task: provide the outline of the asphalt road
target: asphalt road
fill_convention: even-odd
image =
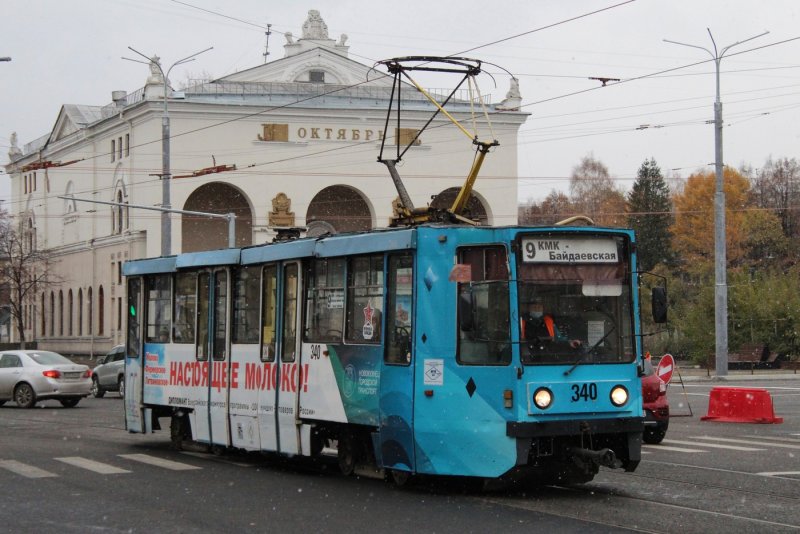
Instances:
[[[87,398],[72,410],[48,401],[33,410],[20,410],[10,403],[0,408],[0,532],[150,532],[396,532],[572,532],[800,532],[800,380],[757,380],[723,384],[728,386],[766,388],[777,414],[785,419],[781,424],[720,423],[700,421],[707,410],[709,390],[722,384],[699,380],[669,387],[673,416],[664,444],[646,447],[643,462],[634,474],[603,469],[594,481],[583,486],[514,489],[488,492],[461,480],[424,480],[411,487],[399,489],[379,480],[340,476],[334,462],[312,462],[271,458],[260,455],[215,455],[170,450],[167,430],[149,435],[130,435],[123,430],[122,401],[112,392],[102,399]]]

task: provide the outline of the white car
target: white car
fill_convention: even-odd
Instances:
[[[91,371],[88,366],[74,363],[65,357],[55,352],[38,350],[12,350],[0,352],[0,407],[11,399],[21,408],[33,408],[38,401],[50,399],[58,400],[65,407],[71,408],[77,405],[81,399],[89,395],[91,388]]]
[[[125,345],[117,345],[111,349],[111,351],[104,356],[100,363],[92,371],[92,393],[94,397],[99,398],[103,397],[106,391],[119,391],[120,397],[124,397]]]

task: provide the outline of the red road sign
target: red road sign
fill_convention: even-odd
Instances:
[[[674,370],[675,364],[673,356],[667,353],[661,358],[657,367],[656,373],[665,383],[669,383],[671,379]]]

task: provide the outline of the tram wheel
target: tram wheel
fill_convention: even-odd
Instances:
[[[350,435],[340,437],[338,441],[338,449],[337,453],[340,470],[344,476],[349,476],[354,473],[357,461],[357,451],[354,437]]]
[[[184,446],[184,440],[191,437],[188,419],[186,415],[172,415],[170,423],[170,430],[172,446],[175,450],[183,450]]]
[[[401,470],[389,469],[388,472],[388,477],[395,486],[400,487],[406,486],[412,480],[413,476],[410,472]]]

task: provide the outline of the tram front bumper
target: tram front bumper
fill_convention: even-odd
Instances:
[[[540,422],[507,422],[507,435],[516,439],[517,445],[517,465],[526,465],[532,456],[574,456],[608,467],[622,467],[627,471],[634,471],[641,459],[641,447],[644,422],[644,417],[581,419]]]

